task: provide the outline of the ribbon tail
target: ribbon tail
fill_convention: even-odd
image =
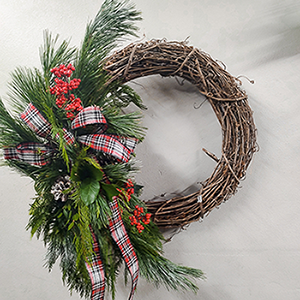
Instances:
[[[130,241],[124,225],[120,213],[118,204],[116,196],[114,197],[112,202],[108,203],[112,212],[112,217],[109,223],[109,227],[112,237],[118,246],[121,252],[128,269],[131,276],[132,282],[131,292],[128,300],[132,300],[137,285],[139,273],[139,269],[138,260],[136,254],[132,245]]]
[[[4,159],[9,160],[19,160],[18,152],[17,152],[16,148],[5,148],[3,149]]]
[[[93,255],[91,264],[87,262],[86,263],[86,267],[89,274],[92,285],[92,287],[91,300],[104,300],[105,286],[105,274],[103,264],[100,255],[100,247],[95,235],[91,228],[91,231],[93,239],[93,247],[94,255]]]

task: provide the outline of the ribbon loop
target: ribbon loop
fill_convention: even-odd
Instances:
[[[50,156],[53,151],[53,149],[47,145],[33,142],[29,143],[19,143],[15,148],[4,148],[4,158],[7,159],[19,160],[27,163],[33,165],[39,166],[43,166],[49,163],[50,159]]]
[[[29,103],[29,104],[25,110],[20,116],[21,118],[27,126],[35,132],[39,136],[45,138],[50,139],[51,131],[52,127],[50,123],[45,119],[35,106],[31,103]],[[75,140],[73,135],[64,128],[63,129],[63,136],[67,144],[72,144]],[[56,135],[56,139],[60,136]]]
[[[41,114],[32,103],[29,103],[29,104],[25,110],[20,116],[21,118],[29,128],[33,130],[38,136],[46,138],[47,137],[51,134],[51,125]]]
[[[81,128],[85,126],[94,124],[98,124],[97,133],[103,133],[107,128],[107,122],[105,118],[101,112],[100,108],[96,106],[91,106],[85,108],[78,113],[75,118],[72,122],[71,125],[71,129],[74,130]]]
[[[119,161],[128,162],[128,161],[130,157],[131,151],[120,142],[112,137],[108,135],[100,134],[91,134],[89,135],[83,135],[78,137],[78,141],[82,142],[81,143],[91,147],[91,148],[108,154],[118,159]]]

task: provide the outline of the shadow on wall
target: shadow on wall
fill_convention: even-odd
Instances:
[[[145,140],[137,148],[137,159],[140,160],[143,167],[136,177],[137,183],[144,185],[143,199],[149,199],[162,194],[179,193],[183,191],[188,187],[193,186],[200,188],[199,182],[203,181],[210,176],[215,166],[216,162],[207,156],[201,149],[204,148],[220,157],[222,141],[221,130],[216,117],[210,105],[194,86],[187,81],[182,85],[177,83],[183,80],[176,81],[174,78],[163,78],[159,76],[152,76],[137,80],[132,85],[139,94],[148,108],[144,113],[143,124],[147,129]]]
[[[254,54],[257,58],[254,65],[259,65],[283,58],[291,57],[300,53],[300,1],[281,1],[275,4],[262,13],[262,15],[258,16],[257,25],[251,26],[251,29],[245,31],[245,34],[248,35],[249,39],[246,45],[249,49],[254,48]],[[251,41],[252,45],[248,45]]]

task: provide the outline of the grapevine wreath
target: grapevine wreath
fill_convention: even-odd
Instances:
[[[158,227],[181,227],[206,215],[214,208],[234,194],[240,181],[245,175],[246,170],[256,149],[256,131],[246,94],[239,86],[239,81],[227,72],[207,54],[182,42],[152,41],[130,45],[111,55],[118,42],[127,35],[135,36],[136,29],[134,22],[140,19],[140,14],[126,1],[106,0],[94,20],[88,24],[82,44],[78,49],[70,47],[67,41],[58,42],[58,38],[45,31],[44,44],[40,51],[42,69],[17,68],[13,74],[8,101],[14,109],[8,110],[0,100],[0,145],[3,151],[6,164],[33,179],[36,192],[36,196],[30,208],[30,219],[27,227],[33,235],[42,238],[47,248],[46,265],[50,271],[58,258],[64,283],[83,297],[89,297],[93,300],[104,299],[104,292],[107,287],[115,298],[115,283],[121,264],[125,263],[124,273],[125,283],[129,275],[132,283],[129,299],[133,298],[139,275],[158,286],[162,284],[168,288],[197,291],[194,278],[205,278],[201,270],[175,264],[162,256],[162,236]],[[156,200],[143,202],[139,198],[141,188],[132,177],[136,170],[133,153],[136,144],[143,140],[145,132],[140,124],[141,112],[124,113],[122,109],[132,103],[141,109],[145,108],[139,96],[125,83],[136,78],[153,74],[164,76],[179,76],[193,83],[210,103],[221,125],[223,133],[222,154],[220,158],[205,150],[217,163],[213,173],[196,193],[163,201]]]

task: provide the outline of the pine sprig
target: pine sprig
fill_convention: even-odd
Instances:
[[[126,85],[122,85],[117,88],[118,89],[111,90],[110,88],[110,95],[106,97],[106,103],[111,103],[116,107],[126,107],[131,103],[135,104],[135,105],[141,109],[146,109],[146,105],[143,105],[142,101],[139,95],[130,87]],[[106,105],[104,104],[104,102],[102,106]]]
[[[133,5],[126,0],[121,2],[114,0],[106,0],[102,5],[101,9],[93,21],[88,24],[83,42],[81,48],[78,53],[78,57],[74,63],[76,70],[74,74],[81,79],[81,87],[80,91],[84,106],[95,104],[101,106],[104,104],[104,100],[109,92],[119,88],[120,84],[113,84],[109,87],[105,85],[108,78],[107,73],[101,68],[103,61],[107,56],[118,44],[122,40],[127,36],[136,36],[136,32],[137,28],[135,22],[141,19],[140,12],[136,11]]]
[[[126,114],[120,114],[120,109],[113,107],[108,106],[103,108],[103,113],[106,117],[107,123],[108,121],[109,127],[106,133],[113,133],[121,136],[128,137],[132,137],[136,138],[140,141],[142,141],[144,137],[145,133],[145,128],[141,127],[140,124],[142,116],[139,112],[135,112]]]
[[[139,263],[142,276],[146,278],[149,282],[154,283],[157,288],[161,285],[164,285],[166,289],[180,290],[190,290],[197,293],[198,288],[194,281],[196,277],[200,279],[206,279],[202,271],[197,269],[181,266],[174,263],[160,255],[156,256],[148,255],[144,253],[142,255],[138,255]]]
[[[37,108],[43,112],[45,107],[53,106],[50,101],[49,103],[49,98],[47,90],[48,88],[46,85],[44,78],[41,72],[37,68],[32,69],[18,67],[12,74],[12,81],[9,85],[10,91],[9,95],[12,102],[17,113],[21,113],[30,102],[34,104]]]
[[[197,292],[198,288],[194,281],[196,278],[201,279],[205,279],[205,275],[201,270],[178,265],[174,263],[162,256],[162,250],[161,237],[159,233],[155,234],[156,227],[152,224],[148,228],[148,232],[140,235],[136,234],[130,234],[130,238],[138,257],[141,275],[157,287],[164,285],[167,289],[182,290],[190,290]]]
[[[0,101],[0,147],[7,147],[14,146],[22,142],[30,140],[34,142],[38,142],[41,140],[24,124],[18,119],[13,117],[8,111],[4,105],[1,98]]]
[[[50,84],[50,77],[52,77],[50,70],[55,67],[63,63],[67,64],[74,60],[77,50],[75,47],[70,47],[70,41],[64,40],[61,43],[57,48],[56,46],[58,41],[59,35],[53,36],[47,29],[44,33],[44,45],[40,49],[40,58],[44,73],[44,77],[47,83]]]

